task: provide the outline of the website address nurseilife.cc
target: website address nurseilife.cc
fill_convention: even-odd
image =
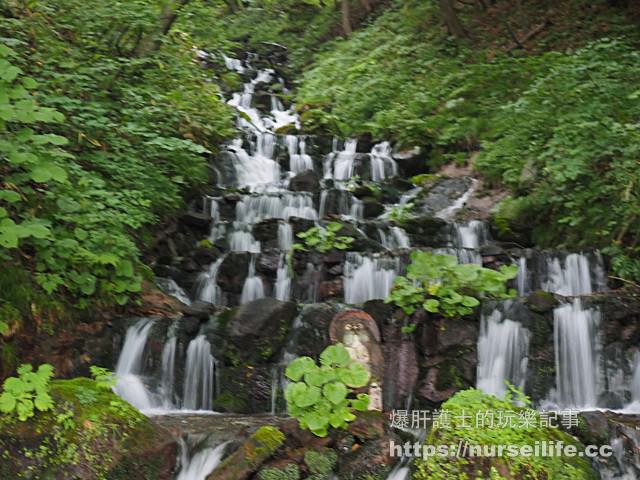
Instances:
[[[588,445],[581,449],[572,444],[566,444],[561,441],[537,441],[532,444],[520,445],[507,444],[495,445],[485,445],[471,444],[465,441],[461,441],[456,444],[447,444],[435,445],[406,442],[397,444],[391,440],[390,445],[390,456],[395,457],[419,457],[426,458],[435,456],[444,457],[458,457],[462,458],[475,457],[583,457],[591,458],[598,457],[610,457],[613,453],[613,448],[609,445]]]

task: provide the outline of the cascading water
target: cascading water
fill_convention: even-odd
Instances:
[[[584,254],[573,253],[566,256],[563,262],[559,257],[552,257],[547,259],[547,279],[543,286],[544,290],[567,296],[585,295],[590,294],[594,291],[589,260]]]
[[[115,387],[115,392],[124,399],[140,410],[146,410],[151,409],[157,406],[151,394],[143,382],[141,377],[143,370],[144,351],[150,331],[154,324],[154,320],[145,318],[128,328],[122,350],[115,371],[117,379],[117,383]]]
[[[372,149],[370,154],[371,160],[371,181],[381,181],[388,177],[397,175],[398,171],[397,165],[392,156],[391,146],[389,142],[383,142],[375,145]]]
[[[178,323],[175,323],[169,328],[168,337],[163,348],[161,363],[162,367],[161,386],[162,404],[162,408],[170,410],[175,408],[174,396],[175,394],[175,370],[177,343],[176,328]]]
[[[216,360],[211,353],[211,345],[204,335],[201,334],[191,341],[187,349],[185,367],[183,408],[190,410],[212,410],[212,403],[216,379]]]
[[[554,342],[556,365],[556,390],[552,393],[551,400],[561,407],[585,408],[597,406],[599,390],[599,342],[598,328],[600,321],[600,313],[596,310],[584,308],[580,299],[575,299],[572,303],[564,304],[554,309]]]
[[[224,260],[224,256],[223,255],[209,266],[208,270],[200,274],[198,280],[198,288],[197,299],[214,304],[220,304],[222,299],[222,293],[220,288],[217,283],[217,277],[220,266]]]
[[[292,173],[300,173],[307,170],[313,170],[313,161],[310,156],[306,152],[306,142],[304,138],[294,135],[287,135],[286,140],[289,155],[290,169]]]
[[[248,270],[248,274],[241,293],[240,303],[243,304],[264,297],[265,295],[264,285],[262,279],[256,275],[255,266],[255,256],[252,255]]]
[[[186,440],[180,439],[179,443],[180,451],[180,469],[175,480],[205,480],[208,475],[220,464],[226,449],[228,442],[225,442],[216,446],[201,446],[189,438]],[[189,445],[192,443],[196,445]]]
[[[396,258],[374,257],[368,257],[355,253],[348,253],[344,269],[344,293],[345,303],[352,304],[362,303],[369,300],[376,299],[384,299],[389,295],[395,279],[400,270],[400,261]]]
[[[507,390],[506,381],[517,387],[523,388],[525,383],[529,344],[530,332],[519,323],[504,317],[502,310],[496,309],[488,316],[482,315],[478,346],[477,388],[495,396],[502,397]],[[508,305],[503,306],[507,309]]]

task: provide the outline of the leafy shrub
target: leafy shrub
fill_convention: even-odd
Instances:
[[[438,313],[448,317],[470,314],[483,298],[508,298],[515,295],[515,291],[507,290],[505,282],[517,276],[517,265],[502,266],[499,271],[484,268],[476,264],[458,264],[457,257],[421,251],[414,251],[411,255],[412,262],[407,268],[407,275],[396,278],[394,286],[385,303],[396,303],[406,314],[411,314],[421,307],[432,313]]]
[[[285,393],[289,414],[298,419],[301,428],[309,430],[320,438],[327,435],[329,427],[345,429],[348,423],[355,419],[354,410],[363,411],[368,408],[369,398],[367,394],[359,393],[354,395],[353,390],[367,385],[370,375],[363,365],[353,361],[345,347],[341,344],[328,346],[321,354],[319,367],[311,357],[300,357],[291,362],[286,369],[285,374],[292,382],[286,388]]]
[[[444,445],[490,446],[507,445],[522,446],[544,441],[562,442],[566,445],[575,445],[579,452],[582,446],[572,437],[556,428],[546,427],[542,425],[538,411],[525,407],[515,406],[513,400],[518,401],[520,396],[515,390],[510,390],[516,397],[509,394],[503,400],[474,389],[469,389],[457,393],[441,406],[439,420],[430,433],[425,443],[433,446]],[[595,478],[588,461],[578,456],[506,456],[506,451],[504,456],[495,456],[488,461],[486,457],[430,455],[416,460],[414,478],[418,480],[475,479],[478,471],[484,473],[483,478],[501,479],[506,478],[544,478],[585,479]],[[489,419],[484,423],[474,423],[479,419],[488,418],[492,417],[506,419],[510,416],[514,418],[513,425],[491,425]],[[465,424],[461,419],[463,415],[470,420]]]
[[[338,222],[331,222],[324,228],[316,226],[309,229],[307,231],[298,233],[297,237],[303,240],[303,243],[296,243],[293,249],[306,251],[310,249],[322,253],[328,252],[333,249],[344,250],[348,249],[354,239],[346,236],[338,236],[337,232],[341,230],[342,224]]]
[[[54,404],[49,392],[49,382],[53,374],[53,367],[49,364],[41,364],[37,371],[33,371],[33,367],[28,364],[23,364],[17,369],[18,377],[10,377],[5,380],[3,386],[3,392],[0,396],[0,412],[7,414],[15,414],[20,421],[25,421],[34,415],[36,410],[43,411],[47,411],[53,408]]]

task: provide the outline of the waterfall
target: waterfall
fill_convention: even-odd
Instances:
[[[396,163],[392,156],[390,143],[386,141],[381,143],[374,145],[370,153],[371,161],[371,181],[379,181],[383,180],[389,176],[395,176],[398,172]]]
[[[251,195],[243,196],[241,200],[236,205],[236,222],[239,224],[254,224],[267,219],[276,218],[287,220],[291,217],[297,217],[312,220],[318,220],[318,215],[313,205],[313,197],[308,193],[280,192],[257,195]]]
[[[175,368],[177,343],[176,328],[177,324],[175,322],[170,328],[167,339],[163,348],[161,363],[162,365],[161,391],[163,408],[168,409],[174,409],[175,379]]]
[[[382,246],[388,250],[393,250],[410,248],[410,240],[405,230],[400,227],[395,226],[391,226],[386,229],[378,226],[377,232]]]
[[[260,253],[261,249],[261,245],[260,242],[255,240],[252,233],[249,231],[237,230],[231,233],[229,242],[231,251],[239,252],[243,252]]]
[[[206,477],[220,464],[228,442],[226,442],[214,447],[204,447],[191,454],[189,446],[186,441],[181,438],[179,442],[180,454],[180,469],[175,480],[206,480]]]
[[[399,273],[400,267],[399,259],[392,259],[381,257],[365,257],[357,253],[348,253],[344,269],[344,291],[345,303],[350,304],[358,304],[373,299],[384,299],[389,295],[395,279]]]
[[[583,308],[580,298],[575,300],[571,303],[564,304],[554,309],[554,338],[556,373],[556,390],[552,396],[557,404],[564,407],[586,408],[596,406],[598,397],[599,361],[599,353],[598,328],[601,316],[597,310]]]
[[[574,296],[591,294],[602,282],[597,275],[595,280],[592,284],[592,279],[589,259],[584,253],[573,253],[566,256],[563,262],[559,257],[551,257],[547,259],[547,278],[542,287],[544,290],[567,296]],[[599,264],[595,269],[600,269]]]
[[[117,394],[132,405],[141,410],[154,408],[156,405],[153,399],[152,395],[144,384],[140,376],[143,372],[144,351],[150,331],[154,324],[154,319],[145,318],[128,328],[120,356],[117,363],[116,370],[117,383],[114,389]]]
[[[519,296],[523,296],[528,294],[530,290],[529,283],[527,265],[527,258],[523,256],[518,259],[518,272],[516,281],[517,283],[517,290]]]
[[[220,288],[217,284],[217,278],[219,269],[225,257],[223,255],[210,265],[207,271],[201,273],[198,278],[197,296],[200,300],[214,304],[220,304],[222,299],[222,293]]]
[[[191,410],[212,410],[216,368],[216,361],[211,352],[211,345],[204,335],[200,334],[190,342],[187,349],[185,368],[183,408]]]
[[[166,294],[172,296],[188,306],[192,302],[186,293],[173,279],[169,278],[156,277],[155,282],[159,289],[163,291]]]
[[[354,174],[354,164],[356,155],[357,143],[357,139],[347,139],[344,144],[344,150],[340,151],[337,151],[337,143],[334,139],[334,145],[333,150],[326,158],[324,164],[324,178],[332,178],[336,180],[349,180]]]
[[[261,298],[265,296],[264,286],[261,278],[255,274],[255,256],[252,255],[248,270],[248,274],[241,293],[240,303],[243,304]]]
[[[277,270],[277,274],[275,290],[275,298],[279,300],[286,301],[290,299],[291,279],[292,281],[289,271],[289,267],[287,259],[287,254],[284,252],[280,254],[279,265]]]
[[[529,340],[530,335],[528,330],[519,323],[506,318],[499,309],[495,309],[489,316],[482,315],[478,346],[477,388],[495,396],[502,397],[507,390],[506,381],[517,387],[524,388],[528,358]],[[508,301],[504,308],[508,308]]]
[[[304,138],[293,135],[286,135],[286,142],[288,149],[290,167],[290,171],[294,173],[299,173],[308,170],[313,170],[313,162],[310,156],[306,154],[306,143]]]

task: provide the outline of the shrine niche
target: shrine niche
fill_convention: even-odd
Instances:
[[[368,314],[360,310],[349,310],[334,315],[329,328],[329,335],[332,343],[342,343],[345,347],[353,360],[362,364],[371,375],[368,391],[370,398],[369,410],[382,410],[382,391],[381,387],[384,374],[384,358],[381,347],[380,331],[374,319]]]

